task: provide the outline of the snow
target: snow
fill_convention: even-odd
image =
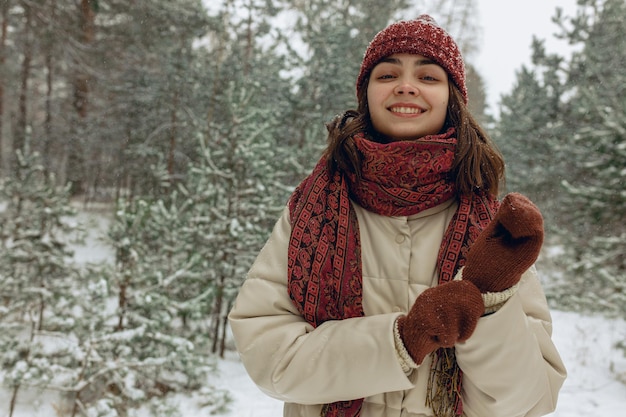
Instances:
[[[560,393],[557,409],[550,417],[600,417],[625,415],[626,403],[626,358],[623,351],[616,346],[623,341],[626,334],[626,320],[608,318],[598,315],[589,315],[553,310],[553,338],[568,370],[568,377]],[[267,396],[250,380],[235,352],[231,350],[226,353],[225,358],[217,360],[217,373],[211,376],[206,386],[228,391],[232,400],[222,417],[282,417],[282,403]],[[13,417],[63,417],[71,415],[68,410],[63,410],[64,401],[55,393],[22,390],[19,395]],[[95,236],[101,236],[107,220],[99,217],[98,223],[92,223],[87,238],[82,247],[76,249],[75,255],[78,261],[93,262],[107,257],[106,248],[102,242],[95,240]],[[202,417],[208,415],[206,410],[199,410],[199,395],[177,395],[171,399],[172,407],[186,417]],[[8,417],[10,394],[4,390],[0,390],[0,417]],[[138,417],[152,417],[145,409],[134,414]]]
[[[104,240],[110,220],[110,216],[105,212],[106,208],[98,209],[92,207],[89,211],[82,210],[78,210],[76,215],[75,222],[81,226],[84,232],[80,235],[75,237],[78,239],[82,238],[80,242],[71,242],[70,247],[74,253],[74,257],[76,261],[84,263],[97,263],[112,258],[114,250],[105,244]]]
[[[223,416],[230,417],[275,417],[282,416],[282,402],[267,396],[250,380],[236,354],[229,351],[224,360],[219,361],[219,378],[221,382],[221,386],[229,391],[233,399],[228,412]]]
[[[553,338],[568,371],[568,376],[561,391],[556,411],[550,416],[559,417],[593,417],[626,415],[626,358],[623,350],[617,348],[617,343],[624,340],[626,333],[626,319],[608,319],[601,316],[586,316],[571,312],[552,311],[554,324]]]
[[[585,316],[571,312],[553,311],[554,330],[553,337],[568,370],[568,377],[561,391],[557,408],[550,416],[555,417],[601,417],[625,415],[626,403],[626,384],[618,380],[620,373],[622,380],[626,379],[626,359],[622,351],[614,346],[626,335],[626,320],[610,319],[600,316]],[[230,412],[224,415],[228,417],[276,417],[282,415],[282,403],[266,396],[250,381],[235,353],[229,353],[224,360],[219,361],[220,378],[223,387],[228,389],[234,397]]]
[[[554,329],[554,340],[562,356],[568,370],[568,377],[561,391],[557,409],[550,417],[600,417],[625,415],[626,403],[626,359],[622,351],[616,348],[616,343],[623,339],[626,329],[626,319],[610,319],[600,316],[586,316],[571,312],[553,311]],[[228,351],[224,359],[218,360],[218,372],[209,383],[217,388],[229,391],[233,401],[229,404],[229,410],[221,416],[226,417],[278,417],[282,415],[282,403],[267,396],[250,380],[235,352]],[[13,417],[59,417],[58,410],[59,405],[58,398],[49,394],[41,395],[31,393],[19,397],[16,411]],[[177,408],[185,417],[203,417],[207,414],[197,408],[197,398],[180,396],[173,400],[177,403]],[[0,392],[0,417],[7,417],[9,398],[7,392]],[[149,417],[149,414],[141,413],[141,417]]]
[[[626,377],[626,359],[621,350],[616,349],[616,343],[620,341],[626,333],[626,320],[610,319],[600,316],[586,316],[571,312],[553,311],[554,328],[553,337],[568,370],[568,377],[561,391],[557,409],[550,417],[602,417],[623,415],[626,404],[626,383],[619,381],[620,375],[623,381]],[[233,400],[223,417],[277,417],[282,415],[282,403],[267,396],[251,381],[236,354],[230,350],[218,364],[218,373],[212,383],[221,388],[230,391]],[[201,413],[193,414],[194,408],[183,402],[180,409],[185,411],[186,417],[201,417]]]

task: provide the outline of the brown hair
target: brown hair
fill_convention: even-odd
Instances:
[[[457,142],[457,149],[453,170],[458,194],[465,195],[481,190],[497,196],[500,185],[504,182],[504,160],[499,150],[468,110],[461,93],[454,83],[449,82],[449,100],[446,119],[442,132],[453,126],[456,130]],[[349,110],[342,114],[337,116],[327,124],[328,134],[328,145],[324,153],[330,171],[340,170],[355,173],[359,178],[361,161],[359,153],[352,138],[357,132],[365,132],[374,142],[383,140],[374,129],[371,122],[367,102],[367,89],[363,88],[357,96],[358,110]],[[365,84],[370,81],[366,79]]]

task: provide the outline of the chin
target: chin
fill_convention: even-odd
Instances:
[[[419,139],[425,136],[431,135],[431,133],[420,133],[416,134],[396,135],[395,135],[387,137],[389,142],[400,141],[414,141]]]

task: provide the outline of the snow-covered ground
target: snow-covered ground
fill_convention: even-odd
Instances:
[[[626,320],[610,319],[599,316],[586,316],[569,312],[553,311],[554,327],[554,339],[568,369],[569,375],[561,392],[557,408],[551,417],[589,417],[626,416],[626,359],[621,351],[614,346],[626,333]],[[250,380],[235,352],[228,352],[225,359],[219,361],[219,373],[209,382],[216,387],[229,391],[233,400],[223,417],[282,417],[282,403],[264,395]],[[20,398],[14,417],[60,417],[52,400],[39,396],[36,408],[31,403],[34,397]],[[178,408],[185,417],[204,417],[206,412],[199,411],[194,398],[177,397]],[[0,417],[8,417],[8,396],[0,394]]]
[[[626,320],[611,320],[598,316],[584,316],[569,312],[553,311],[554,329],[554,340],[560,351],[568,371],[568,377],[561,391],[557,409],[551,416],[556,417],[591,417],[626,416],[626,359],[621,350],[615,348],[616,341],[623,340],[626,333]],[[234,399],[227,417],[282,417],[282,407],[281,403],[266,396],[250,381],[236,355],[232,352],[219,364],[221,385],[230,390]],[[193,416],[187,413],[188,417],[200,417],[200,414]],[[619,381],[620,375],[623,382]]]
[[[616,344],[626,338],[626,320],[608,320],[600,316],[583,316],[575,313],[554,311],[554,340],[560,351],[568,371],[568,377],[561,391],[557,409],[553,416],[560,417],[577,417],[626,416],[626,358],[623,350],[617,348]]]
[[[554,339],[568,370],[569,375],[561,392],[557,408],[551,417],[609,417],[626,416],[626,360],[623,350],[616,348],[616,343],[623,341],[626,334],[626,320],[584,315],[570,312],[553,311],[554,327]],[[282,417],[282,404],[264,395],[250,380],[235,352],[229,351],[223,360],[218,361],[218,371],[207,384],[219,389],[228,391],[233,400],[222,417]],[[61,410],[58,394],[23,392],[19,397],[13,417],[65,417],[71,415]],[[80,215],[78,221],[86,225],[89,232],[84,244],[76,248],[76,257],[85,262],[97,262],[111,255],[97,238],[103,235],[107,222],[100,216],[88,216],[92,222],[87,222],[87,218]],[[198,409],[196,397],[178,396],[173,401],[177,410],[185,417],[205,417],[208,411]],[[8,417],[10,397],[8,393],[0,389],[0,417]],[[144,409],[136,417],[152,417]]]

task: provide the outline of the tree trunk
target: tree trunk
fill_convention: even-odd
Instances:
[[[44,128],[44,134],[42,148],[42,156],[44,159],[44,166],[47,172],[51,171],[54,157],[51,153],[52,131],[52,104],[53,82],[53,51],[50,44],[45,53],[46,83],[45,115]],[[50,7],[51,23],[55,20],[56,14],[56,1],[52,1]]]
[[[225,279],[224,275],[221,275],[217,284],[216,299],[215,299],[213,315],[214,319],[213,339],[212,348],[211,352],[214,354],[218,352],[218,348],[220,336],[220,326],[222,322],[222,309],[224,293],[224,285]]]
[[[83,135],[79,132],[82,130],[84,121],[87,118],[90,88],[90,78],[88,73],[77,64],[73,84],[74,90],[73,105],[77,115],[77,124],[72,127],[68,145],[66,152],[67,155],[64,170],[67,174],[67,178],[72,182],[72,194],[78,194],[84,192],[85,157],[84,153],[86,150],[84,145],[81,141]],[[80,42],[87,51],[95,38],[95,4],[96,0],[81,0],[80,5]]]
[[[86,46],[94,42],[95,34],[95,19],[94,4],[95,0],[81,0],[80,11],[80,28],[82,37],[81,42]],[[78,68],[75,80],[74,89],[74,108],[81,119],[87,117],[87,110],[89,87],[89,75]]]
[[[130,282],[130,278],[127,276],[125,276],[123,281],[120,285],[118,299],[118,307],[119,311],[118,316],[118,323],[115,330],[117,332],[124,330],[124,320],[128,302],[127,299],[127,292]]]
[[[0,73],[3,69],[6,61],[6,48],[7,38],[8,18],[9,0],[5,0],[2,4],[1,14],[2,18],[1,26],[0,45]],[[0,81],[0,169],[3,168],[4,157],[3,152],[3,144],[4,140],[3,131],[4,105],[4,77]]]
[[[175,160],[177,128],[177,110],[179,99],[178,92],[176,91],[173,98],[173,106],[171,110],[171,119],[170,138],[169,143],[170,143],[168,155],[168,170],[169,180],[170,184],[173,184],[175,180],[174,176],[175,172]]]
[[[28,117],[27,112],[28,88],[28,82],[30,77],[32,58],[32,34],[31,30],[32,18],[32,10],[28,2],[23,3],[25,21],[24,28],[24,39],[23,59],[21,68],[20,83],[20,90],[18,100],[18,108],[17,121],[13,143],[13,153],[18,150],[23,150],[26,141]],[[12,154],[11,159],[15,158]]]
[[[228,312],[231,310],[232,306],[232,300],[229,300],[226,312],[223,317],[222,330],[220,346],[220,350],[219,354],[220,358],[224,358],[225,349],[226,345],[227,330],[228,322]]]
[[[8,417],[13,417],[14,412],[16,404],[17,397],[20,385],[17,385],[13,390],[10,402],[9,413]]]

